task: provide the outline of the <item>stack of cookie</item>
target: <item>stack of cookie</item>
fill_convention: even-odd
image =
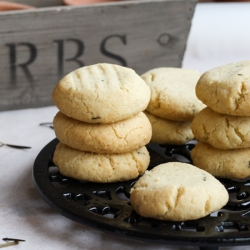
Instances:
[[[142,111],[146,109],[150,99],[150,90],[146,83],[131,69],[117,65],[107,64],[97,64],[80,68],[67,75],[58,83],[53,92],[52,98],[59,111],[54,118],[53,122],[56,136],[60,141],[54,153],[53,161],[58,167],[61,173],[66,176],[85,181],[100,182],[111,182],[122,181],[132,179],[145,172],[149,164],[149,154],[145,146],[150,141],[152,134],[152,130],[151,125],[148,119]]]
[[[178,68],[156,68],[145,73],[141,76],[149,86],[151,90],[151,98],[145,113],[150,121],[152,126],[152,142],[163,144],[172,144],[176,145],[183,144],[193,139],[193,134],[191,128],[191,123],[196,114],[206,106],[195,96],[195,87],[201,74],[197,71]]]
[[[191,151],[191,155],[194,165],[205,170],[213,175],[217,177],[243,179],[250,176],[250,61],[242,61],[211,69],[203,74],[197,84],[196,91],[197,96],[207,107],[198,114],[194,119],[192,125],[192,129],[195,137],[199,141],[195,148]]]

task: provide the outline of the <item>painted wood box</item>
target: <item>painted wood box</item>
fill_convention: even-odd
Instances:
[[[76,6],[63,6],[59,0],[36,0],[17,1],[39,7],[31,10],[0,12],[0,111],[25,108],[39,107],[53,105],[51,98],[51,93],[58,80],[71,71],[83,66],[102,62],[118,64],[132,68],[139,74],[156,67],[181,67],[183,57],[194,11],[196,0],[151,0],[108,2],[110,3]]]

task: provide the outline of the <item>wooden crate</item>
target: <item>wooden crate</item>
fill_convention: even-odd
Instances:
[[[105,62],[122,65],[133,68],[139,75],[150,69],[158,67],[181,67],[182,62],[196,1],[192,0],[158,0],[152,1],[142,0],[140,1],[126,1],[80,6],[65,6],[43,7],[32,10],[4,12],[0,12],[0,70],[1,74],[0,87],[0,111],[6,110],[46,106],[52,105],[51,94],[54,87],[62,76],[82,66]],[[56,5],[59,1],[33,1],[35,6],[42,6],[42,3]],[[32,0],[26,1],[18,1],[22,3],[32,4]]]

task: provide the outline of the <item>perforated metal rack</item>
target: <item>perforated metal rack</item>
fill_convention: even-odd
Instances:
[[[130,238],[158,243],[164,242],[168,245],[180,245],[199,246],[201,250],[210,249],[217,249],[221,246],[227,246],[250,245],[250,180],[241,181],[222,179],[219,180],[224,184],[230,195],[230,199],[227,205],[221,210],[198,220],[178,222],[162,221],[142,217],[135,212],[132,208],[129,201],[129,191],[137,179],[124,182],[106,184],[102,184],[78,181],[61,175],[52,160],[53,154],[59,140],[55,139],[46,145],[36,158],[33,169],[33,179],[37,189],[44,200],[61,214],[75,221],[103,231]],[[149,169],[161,163],[169,161],[176,161],[175,154],[185,156],[191,163],[190,152],[194,145],[190,144],[180,146],[162,145],[165,151],[165,156],[162,155],[149,148],[151,159]]]

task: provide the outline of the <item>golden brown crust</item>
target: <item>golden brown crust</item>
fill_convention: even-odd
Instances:
[[[250,116],[250,61],[242,61],[233,63],[218,67],[212,69],[204,73],[200,78],[197,84],[196,89],[196,94],[199,99],[205,104],[216,112],[230,115],[243,116]]]
[[[215,148],[222,149],[230,149],[245,148],[250,147],[250,117],[236,116],[222,114],[218,113],[207,107],[200,112],[194,119],[192,123],[192,130],[196,139],[202,141],[211,145]]]
[[[55,133],[58,139],[63,143],[73,148],[84,151],[88,151],[96,153],[107,153],[111,154],[116,153],[123,153],[132,151],[142,147],[149,143],[152,134],[152,130],[150,122],[143,112],[142,112],[131,118],[111,124],[93,124],[82,122],[66,116],[60,112],[58,112],[53,121]]]
[[[198,112],[206,106],[196,97],[195,91],[195,87],[198,80],[201,74],[197,71],[193,70],[187,70],[179,68],[157,68],[149,71],[145,73],[141,76],[149,86],[151,90],[151,98],[148,106],[146,110],[150,113],[161,118],[176,121],[191,121]]]
[[[172,162],[159,165],[144,174],[136,183],[131,190],[130,200],[133,207],[137,213],[145,217],[149,217],[161,220],[181,221],[197,219],[205,216],[223,207],[228,202],[228,193],[223,185],[218,180],[208,173],[190,164],[176,162]]]
[[[63,175],[80,180],[93,182],[104,183],[122,181],[133,179],[144,173],[149,165],[150,157],[146,147],[141,148],[128,153],[120,154],[98,154],[86,152],[71,148],[60,142],[59,142],[54,153],[53,160],[56,166],[58,166],[60,173]]]
[[[150,122],[152,127],[152,137],[151,141],[156,143],[163,144],[170,144],[179,145],[184,144],[194,138],[191,128],[191,122],[183,122],[173,121],[161,118],[153,115],[148,112],[144,111]]]
[[[213,148],[212,146],[206,143],[202,142],[198,142],[194,149],[191,152],[191,157],[194,165],[208,172],[214,176],[219,177],[233,179],[242,179],[246,178],[250,176],[250,148],[240,149],[230,149],[226,150],[218,149]]]
[[[61,79],[55,88],[52,94],[52,98],[55,104],[61,112],[68,116],[81,121],[91,123],[111,123],[126,119],[146,109],[150,99],[150,90],[146,83],[131,69],[117,65],[102,63],[104,64],[97,64],[80,68],[70,73]]]

